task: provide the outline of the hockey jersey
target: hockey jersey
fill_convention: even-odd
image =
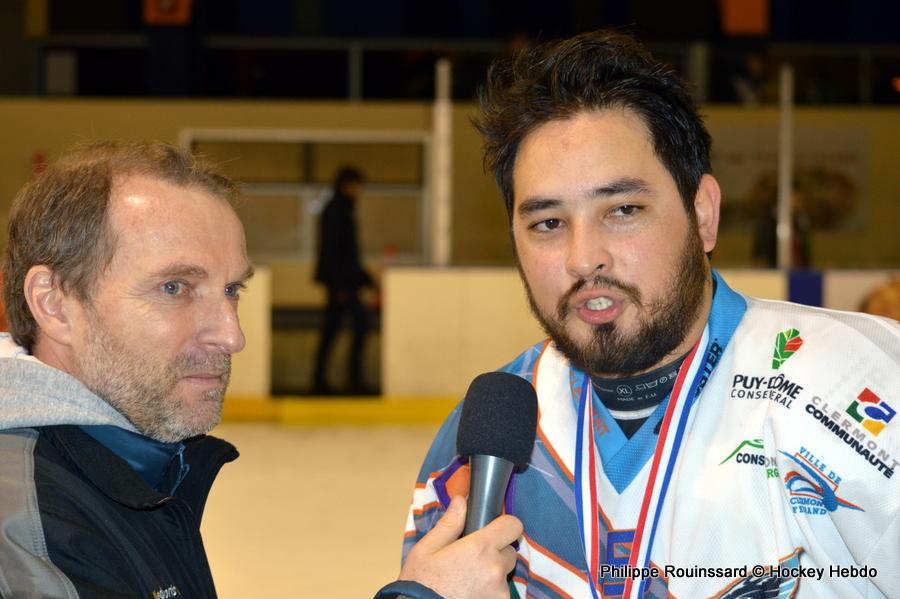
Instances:
[[[756,299],[736,293],[714,271],[715,293],[704,337],[680,373],[674,390],[629,440],[591,389],[589,378],[572,367],[549,340],[534,345],[502,369],[530,380],[538,393],[539,417],[535,444],[528,468],[514,475],[507,492],[506,510],[523,520],[525,532],[517,544],[518,561],[510,582],[513,596],[541,598],[696,597],[793,597],[797,598],[900,597],[900,420],[900,324],[881,318]],[[468,492],[468,465],[454,447],[460,410],[458,406],[439,431],[418,477],[405,533],[404,554],[434,525],[453,495]]]

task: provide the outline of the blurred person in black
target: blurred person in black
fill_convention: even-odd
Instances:
[[[361,288],[374,285],[373,280],[360,261],[360,256],[355,213],[356,203],[359,199],[364,178],[359,170],[351,166],[344,166],[337,172],[332,197],[324,208],[320,222],[319,247],[316,280],[326,286],[327,301],[320,331],[320,339],[314,376],[313,393],[327,394],[331,391],[325,381],[328,361],[343,315],[348,312],[352,318],[353,338],[347,374],[348,391],[358,393],[364,389],[361,364],[363,346],[367,329],[366,313],[359,294]]]

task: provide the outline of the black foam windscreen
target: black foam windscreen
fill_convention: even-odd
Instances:
[[[537,399],[535,391],[531,384],[523,378],[505,372],[492,372],[479,375],[471,383],[463,404],[457,436],[457,450],[462,456],[489,455],[505,459],[515,464],[519,470],[524,468],[531,454],[535,439],[537,419]]]

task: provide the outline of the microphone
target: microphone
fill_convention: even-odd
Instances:
[[[457,436],[457,449],[459,454],[470,458],[470,487],[464,535],[479,530],[501,514],[506,490],[514,468],[521,471],[526,466],[534,445],[537,420],[537,395],[532,385],[523,378],[504,372],[492,372],[479,375],[471,383],[463,404]]]

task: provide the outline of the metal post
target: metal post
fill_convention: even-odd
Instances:
[[[793,157],[794,149],[793,126],[794,83],[794,72],[791,65],[783,64],[780,70],[779,134],[778,139],[778,205],[777,216],[777,266],[782,269],[792,268],[792,233]]]
[[[362,97],[362,88],[363,66],[362,45],[358,42],[352,42],[348,45],[347,52],[348,67],[347,70],[347,80],[348,98],[352,101],[359,101]]]
[[[435,67],[436,95],[433,110],[433,146],[431,170],[431,192],[432,210],[430,255],[432,265],[445,266],[450,263],[452,216],[452,107],[451,84],[451,64],[447,58],[437,60]]]
[[[707,102],[709,97],[709,71],[710,55],[709,44],[702,42],[694,42],[688,45],[686,60],[686,69],[689,81],[693,84],[694,88],[695,100],[699,103]]]

